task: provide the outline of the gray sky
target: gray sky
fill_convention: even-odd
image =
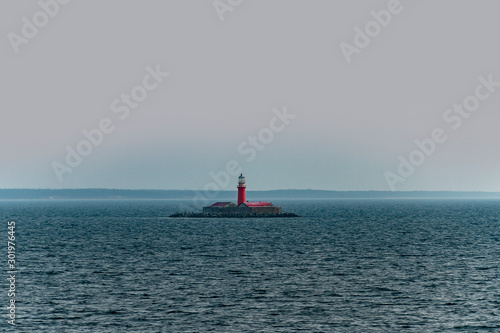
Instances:
[[[444,119],[447,110],[475,94],[479,76],[500,83],[500,46],[498,42],[500,2],[493,0],[459,1],[401,1],[398,7],[390,1],[264,0],[220,0],[218,13],[211,0],[116,0],[74,0],[55,9],[51,0],[44,0],[54,17],[41,13],[38,1],[4,1],[0,2],[1,52],[2,119],[0,123],[0,188],[69,188],[96,187],[138,189],[203,189],[211,180],[210,173],[226,172],[227,161],[237,161],[246,176],[249,190],[284,189],[389,190],[388,172],[396,190],[475,190],[500,191],[500,131],[500,88],[478,88],[483,97],[474,111],[465,113],[457,130],[456,110]],[[85,137],[81,131],[97,129],[102,119],[110,119],[113,129],[73,168],[66,162],[67,146],[75,150]],[[438,127],[448,139],[427,152],[413,154],[417,166],[406,174],[399,172],[400,156],[407,160],[417,148],[415,140],[427,140]],[[356,47],[356,26],[365,31],[367,24],[373,34],[368,45],[351,55],[349,64],[340,44]],[[136,96],[147,90],[147,96],[125,117],[123,95],[130,95],[135,87]],[[150,78],[145,82],[156,89],[143,90],[143,78],[158,67],[160,72],[169,72],[168,77]],[[24,17],[33,25],[34,15],[40,25],[37,33],[27,39]],[[285,120],[272,120],[285,109],[296,118]],[[252,154],[250,136],[257,137],[259,150]],[[219,184],[221,189],[234,189],[237,177],[231,176],[229,188]],[[111,105],[116,99],[122,111],[114,113]],[[376,11],[386,27],[377,22],[371,11]],[[392,15],[389,23],[381,10]],[[57,161],[60,178],[53,170]]]

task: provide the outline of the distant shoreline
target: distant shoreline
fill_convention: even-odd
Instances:
[[[247,191],[247,197],[261,200],[314,199],[500,199],[500,192],[442,191],[340,191],[315,190],[271,190],[267,191]],[[0,189],[0,200],[192,200],[197,197],[197,192],[189,190],[129,190],[107,189],[63,189],[59,190],[51,189]],[[203,194],[209,201],[230,200],[236,198],[236,191],[220,191],[216,196],[211,193],[198,192],[198,195]]]

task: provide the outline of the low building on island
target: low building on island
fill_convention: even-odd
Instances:
[[[271,202],[245,202],[238,206],[231,202],[218,202],[210,206],[203,208],[203,213],[211,213],[216,214],[225,213],[260,214],[277,214],[282,213],[282,208],[274,206]]]

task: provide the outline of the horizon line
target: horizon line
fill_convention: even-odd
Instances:
[[[258,189],[254,190],[247,190],[252,193],[256,191],[260,192],[283,191],[310,191],[333,192],[383,192],[398,193],[427,192],[432,192],[437,193],[441,192],[464,193],[500,193],[500,190],[496,191],[478,190],[400,190],[396,191],[386,190],[335,190],[313,189],[281,189],[261,190]],[[0,191],[28,190],[31,191],[73,191],[96,190],[119,191],[186,191],[212,192],[208,190],[190,189],[134,189],[112,188],[94,188],[91,187],[87,188],[64,188],[60,189],[56,188],[0,188]],[[237,192],[237,190],[220,190],[217,192]]]

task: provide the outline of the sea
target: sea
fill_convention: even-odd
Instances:
[[[0,227],[3,289],[0,293],[1,313],[0,331],[33,332],[414,332],[500,332],[500,200],[354,200],[274,200],[285,211],[297,213],[299,218],[216,218],[206,219],[170,218],[185,202],[173,200],[72,200],[0,201],[0,213],[2,223]],[[8,263],[8,224],[15,221],[15,247],[10,249],[15,258],[15,297],[7,296],[11,284]],[[15,302],[15,326],[8,322],[12,298]]]

